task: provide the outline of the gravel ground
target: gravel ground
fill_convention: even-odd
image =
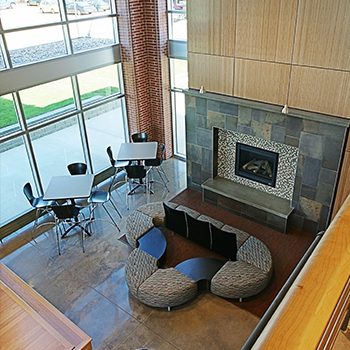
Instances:
[[[20,66],[26,64],[64,56],[68,53],[67,52],[63,41],[59,41],[41,45],[33,46],[15,50],[10,51],[10,54],[13,66],[14,67]],[[99,39],[84,37],[80,37],[72,39],[73,49],[74,53],[80,52],[99,47],[114,45],[114,41],[111,39]],[[5,69],[5,64],[2,55],[0,55],[0,69]]]

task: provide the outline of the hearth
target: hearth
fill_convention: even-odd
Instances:
[[[256,147],[236,142],[236,150],[235,173],[237,175],[272,187],[276,187],[276,180],[278,161],[278,153]]]

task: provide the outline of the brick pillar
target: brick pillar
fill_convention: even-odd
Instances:
[[[172,153],[172,132],[170,98],[170,91],[168,47],[166,0],[117,0],[118,24],[123,64],[125,88],[130,134],[138,132],[146,132],[149,136],[149,140],[161,142],[166,144],[166,158],[170,157]]]

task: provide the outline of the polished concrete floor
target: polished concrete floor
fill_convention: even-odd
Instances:
[[[6,238],[0,246],[0,260],[5,264],[89,335],[93,338],[93,349],[105,349],[122,350],[145,348],[157,350],[240,349],[259,321],[257,317],[206,291],[201,292],[193,301],[173,309],[169,312],[165,309],[150,308],[140,303],[129,293],[124,276],[124,264],[132,248],[118,238],[124,233],[125,219],[128,214],[125,203],[125,185],[112,193],[124,218],[116,220],[121,228],[120,232],[106,220],[93,223],[93,235],[86,238],[86,253],[82,252],[80,232],[74,231],[66,238],[61,240],[61,256],[57,252],[55,232],[50,225],[42,226],[35,235],[35,240],[31,239],[31,225]],[[151,197],[151,201],[168,200],[186,188],[186,163],[173,158],[162,163],[170,181],[168,193],[158,182],[154,186],[155,193]],[[143,192],[141,190],[131,197],[131,209],[146,202]],[[107,218],[102,208],[98,208],[98,217]]]

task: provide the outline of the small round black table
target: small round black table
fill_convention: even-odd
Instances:
[[[167,243],[164,235],[158,228],[154,227],[152,229],[145,234],[140,238],[138,240],[139,244],[138,248],[144,251],[159,260],[163,255],[166,249]]]
[[[206,257],[199,257],[197,258],[192,258],[184,261],[175,266],[175,270],[176,269],[191,278],[197,282],[201,280],[208,280],[210,281],[217,272],[226,262],[222,260],[214,258]]]

